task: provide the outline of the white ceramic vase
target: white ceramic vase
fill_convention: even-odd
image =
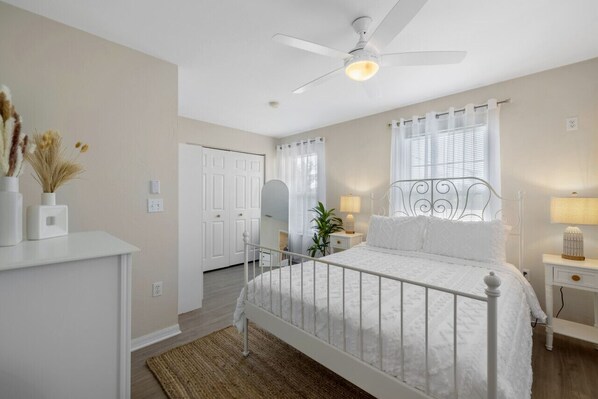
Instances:
[[[14,246],[22,241],[22,230],[23,198],[21,193],[19,193],[19,181],[17,177],[12,177],[0,176],[0,246]]]
[[[55,193],[42,193],[41,198],[41,205],[28,206],[27,211],[27,235],[29,240],[38,240],[56,237],[63,236],[68,234],[68,207],[65,205],[56,205],[56,198]]]

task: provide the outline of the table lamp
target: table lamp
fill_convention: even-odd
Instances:
[[[353,214],[360,212],[361,199],[359,196],[355,196],[351,195],[341,196],[340,207],[340,212],[348,213],[346,223],[344,227],[347,234],[355,234],[354,225],[354,219]]]
[[[585,259],[583,247],[583,234],[581,229],[575,225],[594,225],[598,224],[598,198],[582,198],[576,197],[577,193],[573,193],[573,197],[561,198],[552,197],[551,202],[551,223],[560,223],[568,225],[563,236],[563,247],[562,258],[566,259],[583,261]]]

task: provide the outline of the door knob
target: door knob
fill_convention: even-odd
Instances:
[[[240,217],[244,215],[241,213],[240,212],[238,216],[240,216]]]
[[[215,216],[218,218],[219,218],[222,216],[219,214]]]

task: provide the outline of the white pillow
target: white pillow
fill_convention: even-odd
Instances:
[[[367,245],[384,248],[411,251],[417,251],[422,249],[425,229],[427,224],[427,218],[423,216],[411,217],[393,217],[377,216],[375,215],[370,218],[367,240]]]
[[[428,253],[497,264],[503,264],[506,260],[506,228],[501,220],[497,220],[485,222],[468,222],[443,219],[431,217],[428,223],[423,247],[423,251]]]

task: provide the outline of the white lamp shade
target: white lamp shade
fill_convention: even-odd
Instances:
[[[340,208],[340,212],[344,212],[352,214],[360,212],[361,200],[360,196],[347,195],[349,196],[341,196]]]
[[[594,225],[598,224],[598,198],[580,198],[576,197],[560,198],[553,197],[551,200],[551,223],[560,223],[570,225]]]

